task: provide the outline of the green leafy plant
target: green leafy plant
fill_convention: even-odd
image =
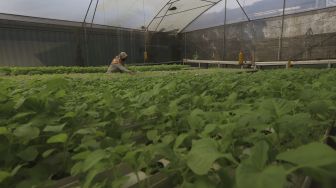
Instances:
[[[58,66],[54,67],[0,67],[0,75],[32,75],[53,74],[64,74],[85,73],[105,73],[107,70],[107,66],[95,67],[73,67]],[[176,71],[186,69],[190,66],[184,65],[162,65],[140,66],[134,66],[130,65],[128,68],[133,71],[145,72],[148,71]]]
[[[72,176],[77,178],[81,187],[124,187],[132,178],[125,176],[133,171],[137,180],[143,179],[141,174],[150,177],[158,172],[170,177],[172,186],[189,187],[236,187],[241,188],[296,187],[299,177],[310,176],[323,187],[332,187],[335,181],[336,159],[336,151],[320,142],[324,139],[325,130],[333,126],[336,112],[336,79],[334,70],[287,70],[251,73],[212,70],[208,71],[190,71],[147,73],[132,75],[80,74],[6,76],[0,77],[0,187],[49,187],[62,179]],[[139,184],[144,187],[149,187],[150,181],[144,180]]]

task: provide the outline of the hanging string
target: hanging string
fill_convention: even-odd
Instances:
[[[107,61],[111,61],[110,60],[111,57],[107,55],[107,54],[111,54],[108,52],[111,51],[107,49],[109,49],[108,47],[110,43],[108,41],[109,37],[108,28],[109,30],[108,25],[106,21],[106,13],[105,4],[105,0],[103,0],[102,4],[103,8],[103,16],[104,18],[103,23],[105,27],[104,35],[105,37],[105,46],[104,48],[106,53],[103,54],[106,54],[106,59]],[[110,62],[108,62],[108,63],[109,64]]]
[[[224,18],[223,33],[223,60],[225,60],[226,56],[226,32],[227,16],[227,0],[225,0],[224,11]]]
[[[146,17],[145,4],[145,0],[143,0],[143,21],[144,37],[144,64],[145,64],[148,58],[147,45],[147,35],[148,29],[146,25]]]
[[[184,58],[186,61],[187,57],[187,34],[185,31],[184,36]]]
[[[116,1],[117,7],[116,5],[117,9],[117,18],[116,16],[117,22],[117,32],[118,48],[118,52],[122,51],[121,50],[121,31],[120,16],[119,18],[120,14],[119,9],[120,5],[119,4],[119,0]]]
[[[87,35],[86,20],[92,4],[93,0],[91,0],[88,7],[83,21],[82,26],[84,30],[84,43],[86,59],[86,67],[89,63],[89,56],[88,41]]]
[[[105,5],[105,0],[103,0],[102,7],[103,5],[103,11],[104,21],[103,22],[105,26],[107,26],[106,22],[106,18]]]

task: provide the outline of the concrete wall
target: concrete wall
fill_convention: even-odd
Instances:
[[[281,30],[282,17],[269,18],[227,25],[226,28],[226,39],[224,45],[224,27],[222,26],[189,32],[181,35],[181,45],[184,49],[183,56],[190,58],[198,56],[199,59],[214,59],[237,60],[240,49],[245,52],[246,59],[251,59],[253,53],[256,61],[272,61],[278,59],[279,41]],[[318,59],[323,59],[336,58],[336,7],[289,15],[285,16],[282,53],[281,59],[286,60],[290,59],[295,60]]]
[[[40,19],[45,22],[27,22],[30,20],[21,21],[4,19],[0,19],[0,66],[76,66],[82,66],[87,65],[91,66],[108,65],[112,59],[121,51],[126,51],[129,55],[128,63],[142,63],[144,55],[144,33],[138,30],[96,27],[92,29],[89,28],[87,32],[88,50],[88,55],[89,61],[87,62],[84,34],[81,24],[57,22],[54,23],[50,20]],[[149,61],[154,63],[180,59],[178,38],[162,33],[152,33],[147,35],[147,47],[149,55]]]

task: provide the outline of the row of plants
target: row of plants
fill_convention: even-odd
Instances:
[[[60,74],[81,73],[104,73],[108,70],[106,66],[96,67],[72,67],[60,66],[56,66],[54,67],[0,67],[0,75],[32,75],[53,74]],[[180,65],[152,65],[150,66],[129,66],[128,68],[133,71],[143,72],[150,71],[174,71],[186,69],[190,66]]]
[[[10,77],[0,77],[0,187],[26,188],[31,187],[48,187],[64,177],[77,176],[80,180],[81,187],[123,187],[128,178],[118,173],[117,167],[121,164],[126,164],[132,168],[134,172],[142,171],[149,175],[154,171],[158,171],[171,178],[171,185],[178,187],[206,187],[269,188],[298,187],[301,177],[310,176],[323,187],[331,187],[335,186],[336,170],[336,151],[322,142],[326,139],[325,130],[335,125],[336,105],[336,70],[284,70],[252,73],[230,73],[223,71],[216,71],[211,74],[201,74],[196,71],[182,71],[150,76],[138,74],[133,76],[85,75],[45,75]],[[99,174],[107,170],[113,170],[114,177],[94,178]],[[157,159],[165,158],[169,163],[166,168],[157,168]],[[145,142],[135,142],[135,136],[144,136]]]

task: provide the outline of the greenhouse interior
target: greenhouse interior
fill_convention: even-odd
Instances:
[[[0,0],[0,188],[336,188],[336,0]]]

